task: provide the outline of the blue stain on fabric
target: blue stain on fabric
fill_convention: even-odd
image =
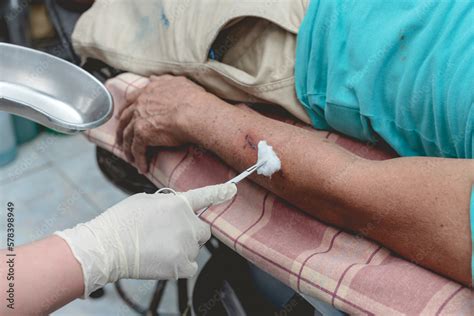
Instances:
[[[170,23],[166,15],[164,14],[166,13],[162,13],[161,16],[161,20],[164,27],[167,28],[169,27]]]
[[[166,15],[163,7],[161,7],[161,11],[160,18],[162,24],[165,28],[169,28],[170,24],[170,22]]]
[[[140,19],[136,36],[136,40],[138,41],[142,40],[145,36],[145,34],[151,31],[151,25],[150,20],[148,16],[142,16]]]

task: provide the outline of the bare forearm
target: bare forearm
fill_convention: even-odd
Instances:
[[[3,262],[5,258],[14,258],[14,279],[2,280],[0,299],[2,303],[0,310],[0,315],[45,315],[61,307],[82,295],[84,289],[82,271],[80,265],[73,256],[69,247],[60,237],[52,236],[17,248],[15,257],[5,257],[6,251],[1,251],[2,263],[0,267],[2,277],[8,274],[9,266]],[[9,283],[13,283],[14,299],[13,309],[7,307],[7,302]]]
[[[187,134],[191,142],[198,144],[212,151],[237,170],[242,170],[254,164],[257,159],[257,145],[260,140],[267,140],[273,147],[282,161],[282,169],[270,178],[259,176],[253,176],[253,180],[259,183],[278,195],[285,197],[291,197],[295,192],[300,196],[309,196],[313,198],[300,200],[295,205],[300,206],[312,201],[316,197],[318,201],[328,200],[333,206],[337,195],[332,188],[335,183],[363,160],[359,157],[330,142],[320,134],[267,118],[258,114],[229,105],[218,99],[214,99],[212,105],[206,102],[206,109],[202,111],[193,110],[193,114],[188,115],[187,122],[182,124],[188,128]]]
[[[363,182],[368,190],[356,190],[360,193],[359,204],[354,206],[364,218],[369,218],[374,227],[368,235],[407,258],[467,285],[471,284],[471,239],[469,219],[471,190],[474,182],[474,161],[423,157],[413,157],[411,158],[400,158],[374,163],[370,173]],[[367,223],[362,227],[354,227],[357,230],[367,229]]]
[[[190,139],[214,152],[236,169],[241,170],[255,163],[257,155],[256,146],[259,140],[265,139],[274,147],[282,162],[282,170],[270,179],[257,176],[254,180],[276,194],[324,221],[366,235],[408,258],[466,284],[470,282],[469,195],[474,177],[473,161],[430,158],[402,158],[379,162],[364,160],[328,141],[321,135],[230,106],[217,99],[210,97],[202,111],[193,111],[192,115],[184,116]]]
[[[262,176],[253,176],[253,180],[297,206],[326,221],[349,229],[353,228],[354,220],[349,218],[353,212],[347,207],[351,198],[339,187],[348,186],[348,192],[351,186],[349,180],[353,178],[356,172],[370,163],[330,142],[320,133],[310,131],[264,117],[258,114],[230,106],[218,99],[213,99],[205,103],[207,110],[199,111],[194,110],[187,116],[182,124],[189,129],[187,133],[192,142],[208,148],[237,170],[242,170],[255,163],[257,159],[257,145],[260,140],[267,140],[277,153],[282,162],[282,169],[270,179]]]

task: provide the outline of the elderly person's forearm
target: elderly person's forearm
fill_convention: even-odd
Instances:
[[[474,161],[432,158],[399,158],[386,161],[367,161],[326,140],[322,135],[231,106],[209,94],[206,100],[182,113],[180,124],[191,142],[201,145],[214,152],[236,169],[241,170],[255,163],[257,155],[256,146],[259,140],[266,140],[272,145],[282,161],[282,169],[270,179],[253,175],[253,180],[297,206],[324,221],[353,231],[362,233],[406,257],[465,284],[471,283],[470,260],[471,246],[469,220],[470,193],[474,179]]]

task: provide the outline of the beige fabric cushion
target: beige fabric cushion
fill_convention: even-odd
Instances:
[[[114,67],[146,76],[153,74],[157,75],[168,73],[187,76],[202,85],[209,91],[223,98],[245,102],[265,102],[279,104],[299,119],[309,123],[309,118],[297,100],[294,85],[294,66],[297,32],[306,10],[308,0],[200,0],[144,0],[140,1],[126,0],[97,0],[92,8],[83,14],[77,24],[73,34],[73,44],[77,53],[83,57],[91,57],[99,59]],[[222,57],[219,61],[208,58],[211,47]]]

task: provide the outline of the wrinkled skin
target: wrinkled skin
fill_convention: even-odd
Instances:
[[[161,77],[152,76],[148,85],[144,88],[135,91],[128,96],[126,105],[119,114],[120,120],[117,132],[117,139],[118,145],[122,147],[128,160],[135,163],[142,174],[148,172],[148,164],[146,156],[147,146],[178,146],[186,143],[187,140],[178,126],[179,114],[184,107],[188,106],[198,98],[205,96],[207,93],[204,89],[184,77],[178,77],[166,75]]]

